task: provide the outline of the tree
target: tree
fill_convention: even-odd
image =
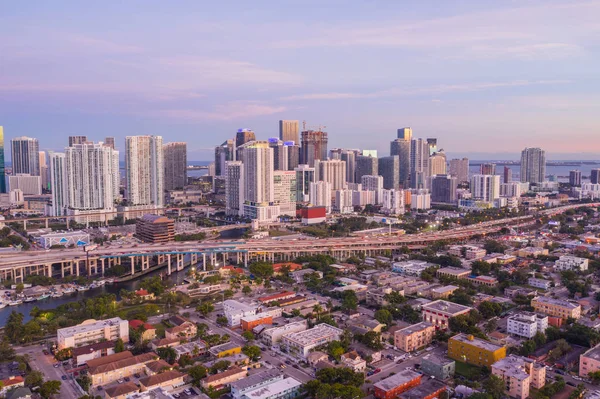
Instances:
[[[89,392],[92,382],[89,376],[85,375],[83,376],[82,376],[77,380],[79,384],[84,391]]]
[[[221,371],[227,370],[232,362],[225,360],[220,360],[213,364],[210,369],[211,374],[215,374]]]
[[[21,294],[23,292],[24,288],[24,284],[22,283],[18,283],[15,290],[17,294]]]
[[[45,382],[41,385],[39,393],[44,399],[48,399],[55,395],[59,394],[61,386],[61,381],[55,380],[51,380],[46,382]]]
[[[374,317],[375,319],[381,323],[386,324],[388,327],[392,325],[393,319],[392,315],[390,311],[386,309],[380,309],[375,312]]]
[[[247,341],[249,342],[254,340],[255,338],[254,334],[249,330],[242,332],[242,337]]]
[[[346,352],[346,349],[340,341],[332,341],[327,344],[327,353],[336,360],[339,361],[340,357]]]
[[[206,316],[212,312],[214,311],[214,307],[213,303],[209,301],[204,301],[206,302],[203,302],[195,309],[203,315]]]
[[[347,312],[354,311],[358,308],[358,299],[355,292],[350,290],[346,291],[344,291],[342,295],[342,301],[341,306],[343,310]]]
[[[327,368],[317,371],[316,375],[316,379],[323,383],[328,384],[334,384],[338,383],[344,385],[349,385],[357,387],[361,387],[364,383],[365,378],[363,373],[355,373],[352,369],[345,367],[341,367],[339,368]]]
[[[20,342],[23,335],[23,323],[24,315],[13,310],[9,316],[6,323],[4,331],[4,335],[8,338],[11,343],[15,343]]]
[[[482,261],[474,261],[471,266],[472,268],[472,274],[477,275],[487,275],[491,270],[491,266],[488,262]]]
[[[191,367],[187,372],[188,374],[192,379],[193,384],[198,387],[200,386],[201,380],[207,376],[207,369],[202,365],[198,365]]]
[[[459,304],[467,306],[472,305],[473,303],[471,295],[468,294],[467,291],[461,288],[454,291],[448,298],[449,301]]]
[[[115,343],[115,348],[114,346],[115,353],[123,352],[125,350],[125,346],[123,340],[120,338],[118,338]]]
[[[11,360],[15,358],[15,351],[9,342],[6,338],[6,337],[0,341],[0,359],[5,360]]]
[[[165,347],[161,348],[158,348],[156,352],[160,358],[164,360],[170,364],[174,364],[177,358],[177,352],[171,347]]]
[[[42,373],[40,371],[36,371],[34,370],[29,373],[25,378],[24,384],[28,387],[32,388],[37,386],[41,386],[43,382],[44,377]]]
[[[242,348],[242,352],[247,356],[253,361],[257,361],[261,356],[261,351],[259,347],[257,346],[251,345],[247,345]]]
[[[323,310],[322,306],[319,304],[315,304],[312,309],[313,311],[316,315],[317,320],[318,320],[320,315]]]
[[[233,290],[229,289],[223,292],[223,295],[225,299],[229,299],[229,298],[233,297],[234,293]]]
[[[144,289],[151,293],[155,294],[157,296],[163,294],[166,288],[165,284],[158,275],[150,278],[144,278],[140,283],[140,288]]]
[[[244,295],[248,295],[252,293],[252,290],[250,286],[248,285],[246,285],[242,288],[242,292]]]
[[[269,279],[274,273],[273,264],[266,262],[255,262],[249,265],[249,271],[256,277],[263,279]]]
[[[488,254],[495,253],[504,253],[504,252],[507,248],[505,245],[498,241],[494,240],[486,240],[485,245],[484,243],[484,248]]]
[[[224,326],[228,324],[228,319],[224,316],[221,316],[217,317],[216,321],[219,326]]]
[[[502,313],[502,307],[503,306],[498,303],[493,302],[489,301],[483,301],[478,307],[478,311],[480,312],[484,319],[489,319],[493,317],[498,316]]]
[[[496,330],[497,326],[497,321],[495,318],[489,320],[485,323],[484,328],[485,332],[489,334],[490,333]]]
[[[502,399],[504,396],[505,384],[502,378],[495,375],[490,375],[488,379],[483,383],[483,387],[484,391],[494,399]]]

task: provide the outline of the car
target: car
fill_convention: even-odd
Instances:
[[[282,364],[279,365],[280,370],[281,369],[285,369],[286,367],[286,365],[282,363]]]
[[[570,381],[567,381],[566,384],[574,387],[576,386],[576,384]]]
[[[131,381],[130,380],[130,378],[128,377],[124,377],[124,381],[127,382]]]
[[[139,373],[135,373],[134,376],[136,378],[140,378],[140,374]]]
[[[116,381],[120,384],[124,383],[124,380],[123,379],[119,379]]]
[[[178,393],[174,393],[171,395],[175,398],[180,398],[180,394]]]
[[[63,380],[67,380],[67,376],[66,375],[62,375],[61,378]]]
[[[60,365],[60,363],[56,363],[52,366],[55,368],[58,368]]]
[[[43,352],[44,355],[49,355],[49,352],[48,351],[44,349]]]
[[[555,370],[556,375],[557,374],[564,375],[564,372],[561,370]]]
[[[97,390],[100,391],[104,390],[103,389],[103,387],[101,386],[97,386]]]
[[[291,366],[298,369],[300,367],[296,364],[294,364]]]
[[[292,362],[290,360],[286,360],[285,362],[287,365],[291,365]]]
[[[382,369],[378,368],[374,370],[373,373],[376,374],[382,371],[380,370]]]

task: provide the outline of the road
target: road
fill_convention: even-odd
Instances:
[[[65,373],[65,369],[62,365],[56,368],[53,366],[56,361],[52,355],[44,355],[42,351],[45,346],[35,345],[20,347],[15,347],[16,355],[22,355],[27,354],[30,358],[29,364],[33,370],[40,371],[43,375],[45,380],[57,380],[61,381],[60,398],[78,398],[83,395],[81,390],[76,386],[76,382]],[[63,381],[61,377],[66,375],[68,379]]]

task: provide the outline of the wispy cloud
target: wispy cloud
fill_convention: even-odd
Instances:
[[[82,35],[72,35],[67,37],[67,41],[74,44],[93,51],[96,52],[114,54],[129,54],[140,53],[145,50],[141,47],[120,43],[113,41]]]
[[[275,106],[258,102],[248,102],[241,101],[237,102],[232,102],[218,106],[213,110],[191,109],[170,109],[157,112],[161,116],[180,120],[191,121],[218,120],[222,121],[251,118],[255,117],[272,115],[285,112],[288,108],[283,106]]]
[[[523,80],[515,80],[517,81],[499,82],[467,83],[468,84],[449,84],[418,88],[395,88],[384,90],[364,93],[348,92],[314,93],[287,96],[280,99],[285,101],[306,100],[332,100],[355,99],[370,99],[388,97],[451,93],[452,92],[463,92],[478,91],[514,87],[518,87],[542,85],[558,85],[572,83],[568,80],[539,80],[535,81]]]

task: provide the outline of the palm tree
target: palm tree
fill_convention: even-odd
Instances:
[[[330,315],[330,313],[333,308],[333,303],[331,299],[328,299],[326,306],[327,306],[328,311],[328,315]]]
[[[320,318],[320,314],[323,310],[322,306],[318,304],[317,304],[313,306],[313,311],[316,315],[318,321]]]

